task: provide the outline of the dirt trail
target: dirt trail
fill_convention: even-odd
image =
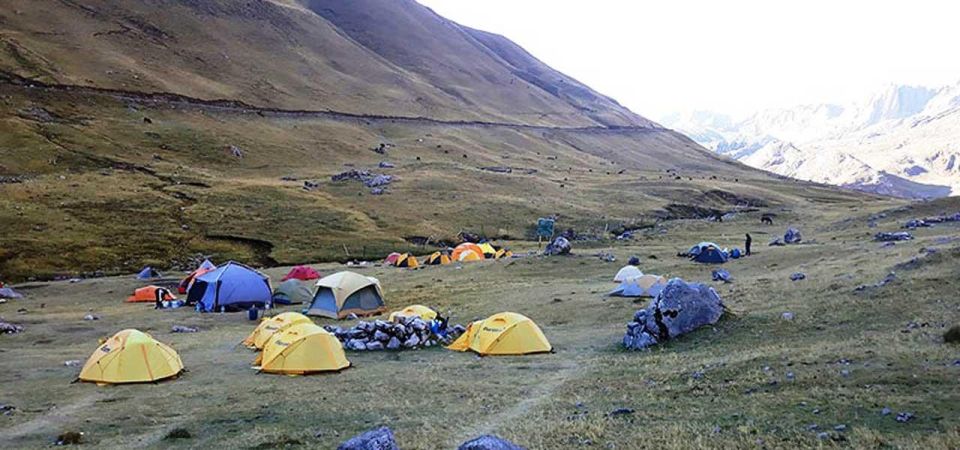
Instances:
[[[15,448],[13,442],[23,437],[40,432],[45,432],[53,439],[61,430],[61,425],[69,421],[76,412],[91,406],[104,397],[98,392],[93,392],[71,403],[64,405],[59,405],[26,422],[14,426],[0,432],[0,448]]]
[[[0,70],[0,85],[28,87],[32,90],[48,92],[66,92],[84,95],[99,95],[130,103],[152,106],[159,105],[209,111],[260,115],[258,116],[323,118],[335,120],[360,120],[372,122],[409,123],[411,124],[487,128],[502,128],[541,131],[600,132],[642,132],[670,132],[664,128],[654,127],[621,126],[557,127],[501,122],[446,120],[423,117],[374,115],[342,112],[329,110],[291,110],[261,107],[250,105],[241,101],[224,99],[210,100],[196,98],[174,93],[160,92],[142,92],[63,84],[46,83],[25,78],[12,73]]]
[[[446,443],[446,448],[455,448],[465,441],[486,434],[494,434],[501,427],[523,417],[529,412],[535,409],[544,400],[548,398],[560,387],[577,373],[585,373],[589,371],[589,367],[584,365],[580,362],[571,362],[548,378],[541,380],[529,395],[502,412],[492,415],[486,420],[478,423],[466,431],[456,435]]]

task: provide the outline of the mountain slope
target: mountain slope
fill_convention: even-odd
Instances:
[[[206,99],[237,99],[254,105],[288,109],[325,109],[355,113],[428,117],[452,120],[478,120],[560,126],[592,126],[597,125],[650,126],[649,122],[584,87],[598,114],[589,114],[580,103],[573,103],[514,73],[516,69],[472,36],[468,31],[409,0],[337,0],[236,2],[231,0],[153,1],[114,0],[56,1],[13,0],[0,5],[3,27],[0,46],[0,69],[42,81],[148,92],[168,92]],[[561,83],[559,74],[553,74],[548,83]]]
[[[602,237],[625,227],[648,226],[661,219],[694,218],[760,205],[768,209],[799,202],[856,202],[864,197],[808,183],[787,182],[710,152],[683,135],[658,126],[549,67],[503,37],[461,27],[408,0],[309,1],[144,0],[6,1],[0,7],[0,269],[4,279],[82,272],[129,272],[146,263],[162,268],[183,266],[199,254],[266,265],[378,257],[394,250],[429,251],[410,242],[451,242],[461,230],[517,239],[527,238],[537,216],[558,215],[562,226]],[[333,175],[356,168],[395,177],[380,196],[358,182],[330,180]]]
[[[742,121],[732,121],[729,117],[700,112],[686,116],[675,115],[664,120],[668,126],[691,134],[695,140],[719,153],[778,174],[884,194],[913,198],[928,198],[960,194],[960,84],[937,89],[905,86],[892,86],[863,101],[848,105],[823,104],[760,112]]]

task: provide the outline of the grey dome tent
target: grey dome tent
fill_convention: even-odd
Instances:
[[[274,291],[273,296],[273,300],[275,304],[287,305],[307,303],[313,299],[314,295],[312,288],[308,283],[295,278],[291,278],[281,283]]]
[[[351,272],[345,271],[322,278],[316,283],[317,290],[310,307],[306,314],[312,316],[318,316],[339,319],[343,319],[352,314],[359,316],[368,316],[380,314],[386,311],[382,290],[378,280]]]

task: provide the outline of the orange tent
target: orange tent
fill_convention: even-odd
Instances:
[[[126,302],[155,302],[156,298],[156,292],[160,287],[152,285],[144,287],[135,290],[133,294],[127,298]],[[176,298],[169,291],[163,300],[175,300]]]
[[[467,251],[472,251],[478,255],[480,260],[484,259],[484,253],[481,247],[474,243],[466,242],[457,246],[453,251],[450,258],[454,261],[461,261],[461,254]]]

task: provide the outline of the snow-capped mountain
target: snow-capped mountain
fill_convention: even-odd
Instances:
[[[661,124],[685,133],[704,146],[753,166],[783,175],[900,197],[925,198],[960,195],[960,84],[936,89],[908,86],[892,86],[864,100],[847,105],[833,104],[805,105],[792,108],[762,111],[742,120],[735,120],[727,115],[703,111],[683,115],[675,114],[662,119]]]

